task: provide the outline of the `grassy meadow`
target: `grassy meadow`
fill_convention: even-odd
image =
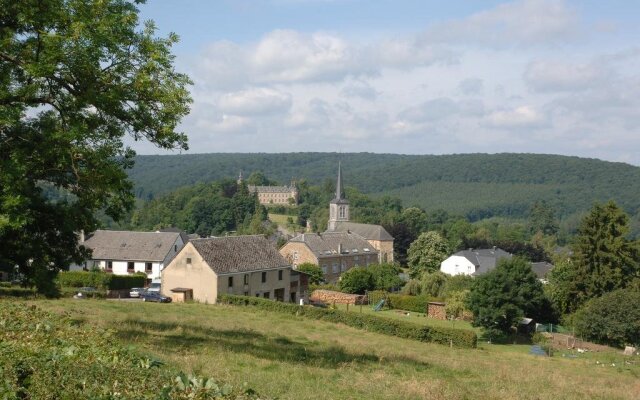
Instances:
[[[478,349],[453,349],[443,346],[390,337],[330,323],[259,311],[250,308],[216,305],[186,304],[158,304],[97,300],[39,300],[32,302],[46,310],[68,314],[80,323],[87,323],[114,330],[119,340],[187,372],[194,372],[234,384],[248,383],[261,394],[282,399],[416,399],[420,398],[443,399],[487,398],[496,399],[530,399],[547,398],[578,399],[635,399],[640,392],[640,362],[636,359],[634,364],[626,364],[620,354],[592,354],[580,358],[538,357],[527,354],[528,346],[480,344]],[[416,324],[428,319],[415,317]]]

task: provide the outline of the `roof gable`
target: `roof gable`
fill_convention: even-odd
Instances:
[[[180,236],[179,232],[145,232],[123,231],[96,230],[82,245],[93,250],[92,259],[97,260],[154,261],[159,262],[165,259]]]
[[[285,267],[289,265],[272,244],[263,235],[251,235],[249,236],[235,236],[199,239],[191,240],[190,242],[213,271],[217,274],[244,272],[272,269]]]
[[[378,254],[378,251],[366,240],[360,236],[354,233],[342,232],[336,232],[333,231],[320,234],[316,233],[304,233],[293,238],[288,242],[295,243],[303,243],[318,257],[326,257],[349,254],[354,255]]]

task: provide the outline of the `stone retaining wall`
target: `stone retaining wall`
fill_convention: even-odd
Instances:
[[[320,301],[326,304],[349,304],[354,305],[367,304],[366,296],[362,295],[349,294],[345,293],[327,290],[316,290],[311,293],[310,300],[313,301]]]

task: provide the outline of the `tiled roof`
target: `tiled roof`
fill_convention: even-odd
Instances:
[[[349,231],[353,232],[366,239],[370,240],[389,241],[393,241],[394,239],[383,227],[379,225],[358,223],[350,222],[337,222],[335,231],[340,231],[345,232]]]
[[[354,255],[365,254],[378,254],[378,251],[372,247],[370,243],[360,236],[354,233],[340,232],[326,232],[321,234],[315,233],[307,233],[299,235],[291,239],[290,242],[300,242],[305,243],[314,254],[319,257],[328,257],[340,254],[349,254]]]
[[[233,236],[214,238],[197,239],[191,240],[192,244],[214,272],[218,274],[241,272],[246,272],[286,267],[289,265],[274,246],[263,235],[253,235],[249,236]]]
[[[473,275],[481,275],[492,270],[496,267],[498,261],[502,259],[508,259],[513,258],[511,254],[499,248],[492,249],[472,249],[460,251],[454,254],[456,256],[461,256],[466,258],[477,267]]]
[[[144,232],[98,230],[82,244],[93,250],[92,259],[97,260],[113,260],[158,262],[163,261],[180,235],[180,232]]]

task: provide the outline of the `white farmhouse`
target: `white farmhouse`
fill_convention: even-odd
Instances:
[[[501,249],[495,247],[491,249],[470,249],[460,251],[452,255],[441,263],[440,271],[449,275],[467,275],[476,276],[481,275],[495,268],[499,260],[512,258],[511,254]]]
[[[147,274],[148,280],[160,279],[162,270],[178,251],[180,251],[188,240],[185,234],[180,232],[144,232],[97,230],[80,244],[92,250],[92,258],[82,266],[71,266],[71,270],[98,268],[119,275],[125,275],[142,272]]]

